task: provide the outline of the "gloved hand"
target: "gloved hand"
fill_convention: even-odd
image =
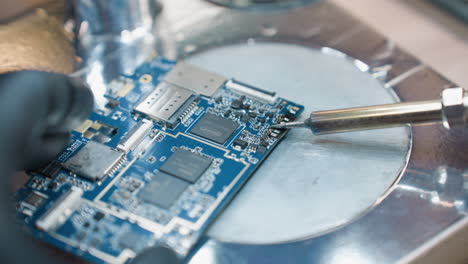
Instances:
[[[91,91],[81,82],[64,75],[34,71],[23,71],[0,75],[0,121],[3,127],[0,140],[8,139],[2,148],[3,152],[8,149],[10,155],[19,158],[15,163],[15,169],[34,168],[45,164],[62,151],[68,143],[70,131],[80,125],[89,115],[92,110],[93,100]]]
[[[38,167],[48,162],[63,150],[68,144],[70,131],[81,123],[91,113],[93,106],[93,99],[91,91],[82,83],[64,75],[33,71],[23,71],[0,75],[0,173],[3,177],[13,176],[15,171],[19,169]],[[54,263],[59,262],[47,256],[43,251],[33,247],[32,238],[22,233],[15,223],[10,191],[8,181],[4,178],[4,182],[1,186],[0,195],[0,263]]]

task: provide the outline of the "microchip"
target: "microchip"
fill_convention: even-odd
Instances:
[[[249,109],[250,108],[250,104],[248,103],[243,103],[241,107],[241,108],[245,109]]]
[[[172,175],[189,182],[192,183],[196,182],[201,176],[209,167],[212,161],[212,159],[208,157],[193,153],[187,150],[179,148],[174,152],[160,168],[160,170],[164,172]]]
[[[105,145],[92,141],[90,141],[72,157],[63,164],[64,168],[65,168],[78,175],[92,181],[99,181],[113,171],[121,160],[123,154]]]
[[[153,204],[161,207],[167,209],[169,209],[189,185],[189,183],[179,179],[167,174],[160,172],[148,183],[142,189],[137,195],[139,199],[147,203]]]
[[[101,143],[106,143],[110,141],[118,132],[118,128],[109,125],[98,121],[94,121],[96,122],[91,123],[89,127],[83,132],[83,136],[96,142]]]
[[[75,239],[78,241],[80,241],[84,239],[87,233],[82,231],[78,232],[75,236]]]
[[[32,193],[24,202],[27,204],[32,206],[36,208],[40,206],[44,202],[46,198],[43,196],[36,193]]]
[[[105,216],[105,214],[101,212],[96,212],[93,217],[93,218],[95,221],[99,221],[103,219]]]
[[[294,112],[289,110],[290,111],[285,111],[284,114],[285,118],[287,118],[291,121],[295,120],[296,116]]]
[[[233,146],[237,146],[241,148],[241,149],[245,149],[248,145],[248,142],[245,141],[241,139],[236,139],[235,141],[234,139]]]
[[[256,148],[256,152],[260,154],[264,154],[267,150],[268,149],[264,146],[259,146]]]
[[[260,146],[267,147],[270,145],[268,141],[264,140],[261,140],[260,145]]]
[[[249,117],[254,118],[257,116],[257,113],[253,111],[251,111],[248,113]]]
[[[234,133],[239,126],[237,123],[229,119],[210,113],[206,113],[196,125],[192,128],[191,133],[207,139],[220,144],[224,144],[229,137]]]
[[[234,100],[233,102],[232,100],[231,106],[233,109],[237,109],[241,108],[242,104],[242,101],[240,100]]]
[[[243,114],[240,120],[245,123],[249,122],[250,121],[250,117],[246,114],[244,116]]]

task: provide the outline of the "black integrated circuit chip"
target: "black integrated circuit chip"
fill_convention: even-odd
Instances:
[[[196,125],[192,128],[191,133],[207,139],[220,144],[224,144],[231,136],[235,132],[239,126],[237,123],[229,119],[210,113],[206,113]]]
[[[256,152],[262,154],[264,154],[267,150],[268,149],[264,146],[259,146],[256,148]]]
[[[174,204],[179,197],[189,185],[189,183],[164,173],[160,172],[148,183],[146,185],[137,195],[139,199],[147,203],[153,204],[159,206],[163,208],[168,209]]]
[[[233,145],[236,146],[241,147],[239,148],[244,149],[248,146],[248,142],[245,141],[241,139],[236,139],[235,141],[234,139]]]
[[[174,152],[160,168],[160,170],[164,172],[177,177],[188,182],[192,183],[196,182],[207,169],[208,169],[212,162],[212,159],[208,157],[199,154],[193,153],[187,150],[178,148]]]
[[[97,221],[101,221],[105,216],[105,214],[101,212],[96,212],[93,217],[94,220]]]
[[[25,203],[37,208],[38,207],[44,202],[46,198],[36,193],[32,193],[25,201]]]

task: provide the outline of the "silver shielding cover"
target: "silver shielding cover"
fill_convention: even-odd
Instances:
[[[161,82],[147,97],[136,106],[135,110],[140,113],[141,113],[158,122],[167,122],[171,126],[175,124],[180,114],[179,114],[192,100],[194,96],[192,92],[188,90],[166,82]]]
[[[166,76],[164,80],[167,82],[192,91],[197,94],[198,94],[210,97],[214,95],[223,85],[227,80],[227,78],[221,75],[210,72],[203,69],[183,62],[179,62]]]

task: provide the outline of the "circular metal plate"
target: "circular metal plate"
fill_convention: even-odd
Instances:
[[[268,244],[308,238],[333,230],[359,217],[381,200],[395,181],[406,164],[410,142],[410,136],[407,127],[314,137],[307,129],[291,130],[286,139],[277,147],[208,232],[209,236],[218,240],[249,244]],[[269,90],[276,91],[279,96],[304,105],[306,110],[301,118],[305,118],[309,111],[378,104],[395,102],[395,97],[376,80],[367,73],[362,71],[365,66],[341,54],[328,49],[316,50],[295,45],[274,43],[253,43],[228,46],[213,49],[199,53],[189,58],[189,62],[226,76],[235,78]]]
[[[284,8],[299,7],[319,0],[207,0],[214,3],[232,7],[244,9],[245,8],[260,10],[265,9],[277,9]]]

